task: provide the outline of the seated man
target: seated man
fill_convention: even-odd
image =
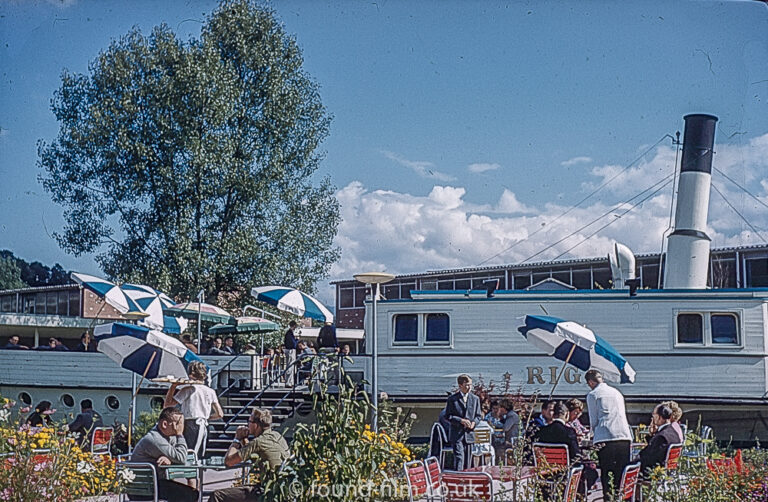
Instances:
[[[569,416],[569,411],[566,405],[560,402],[555,402],[553,409],[553,419],[551,423],[541,428],[535,438],[536,442],[555,444],[564,444],[567,446],[571,463],[575,465],[582,465],[581,462],[582,453],[580,449],[576,431],[565,423]],[[591,462],[583,463],[584,467],[582,475],[582,482],[579,487],[580,493],[585,493],[586,488],[590,487],[594,484],[598,477],[597,471]]]
[[[154,464],[159,467],[173,465],[185,465],[187,457],[187,445],[183,436],[184,426],[184,415],[174,407],[167,407],[161,411],[156,427],[149,431],[137,444],[131,456],[131,462],[146,462]],[[159,498],[175,502],[196,502],[199,497],[198,491],[186,485],[166,479],[165,469],[158,469],[158,490]],[[152,498],[139,498],[135,496],[129,496],[130,500],[151,500]]]
[[[248,460],[253,460],[260,478],[266,471],[277,469],[290,454],[287,443],[280,433],[272,430],[272,416],[270,410],[257,408],[252,412],[248,427],[239,427],[235,434],[235,440],[227,450],[224,461],[226,465],[230,467]],[[261,488],[258,484],[217,490],[210,496],[210,502],[228,502],[257,501],[261,492]],[[248,440],[249,433],[253,436],[253,440]]]
[[[78,444],[84,447],[88,446],[93,429],[97,427],[103,427],[103,423],[101,415],[93,409],[92,401],[88,399],[81,400],[81,412],[68,426],[69,431],[77,434],[77,439]]]
[[[504,458],[505,453],[508,448],[513,448],[518,438],[520,431],[520,417],[513,409],[513,405],[511,401],[505,400],[499,403],[499,411],[502,423],[501,427],[502,433],[500,440],[496,445],[496,458]]]
[[[656,466],[660,466],[664,465],[669,445],[680,442],[680,436],[671,425],[671,418],[674,412],[671,407],[663,403],[656,406],[652,413],[652,425],[655,426],[656,432],[651,438],[649,444],[639,452],[639,456],[634,461],[640,460],[641,466],[641,472],[645,474],[647,470],[651,469]]]

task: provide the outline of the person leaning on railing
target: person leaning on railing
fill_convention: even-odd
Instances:
[[[238,428],[235,434],[235,439],[226,452],[224,462],[226,466],[231,467],[248,460],[253,460],[260,474],[268,470],[277,469],[290,455],[288,444],[281,434],[272,429],[272,415],[269,410],[257,408],[253,410],[247,427],[242,426]],[[215,491],[210,498],[210,502],[229,502],[256,501],[262,491],[260,484],[223,489]],[[249,435],[253,436],[252,440],[247,439]]]

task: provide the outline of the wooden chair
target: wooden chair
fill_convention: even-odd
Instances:
[[[158,495],[158,480],[156,467],[152,463],[134,462],[119,462],[115,465],[118,471],[129,471],[131,474],[126,478],[132,480],[127,482],[124,488],[124,492],[121,496],[121,501],[129,500],[129,497],[141,498],[146,500],[149,496],[153,502],[159,502]]]
[[[620,501],[622,502],[627,501],[634,502],[636,497],[636,493],[638,485],[638,480],[640,472],[640,462],[628,465],[627,465],[623,471],[619,488]]]
[[[584,468],[582,465],[577,467],[572,467],[569,471],[568,477],[563,495],[563,502],[575,502],[578,494],[578,488]]]
[[[413,502],[431,495],[427,471],[423,463],[419,460],[415,460],[404,463],[404,470],[408,488],[409,500]]]
[[[113,427],[96,427],[93,431],[90,443],[90,450],[91,454],[99,455],[103,455],[105,454],[111,456],[111,445],[113,434]]]
[[[442,482],[441,489],[441,494],[445,502],[463,502],[494,501],[494,494],[492,478],[490,474],[482,472],[470,472],[444,471],[441,478]]]
[[[429,486],[431,497],[439,500],[439,496],[441,487],[441,483],[442,471],[440,463],[436,457],[432,456],[424,460],[427,477],[427,481]]]
[[[492,443],[493,431],[491,428],[479,428],[474,430],[474,443],[471,448],[471,466],[492,465],[495,463],[495,455]],[[475,463],[475,458],[479,458],[479,462]],[[489,458],[489,464],[486,464],[486,458]]]

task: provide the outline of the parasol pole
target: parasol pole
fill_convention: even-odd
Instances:
[[[135,413],[135,407],[136,397],[139,391],[140,387],[144,380],[150,368],[153,361],[157,354],[157,352],[153,352],[138,384],[133,391],[131,404],[131,408],[129,410],[128,439],[128,443],[129,453],[131,450],[131,441],[133,420]],[[132,387],[135,383],[135,377],[136,373],[132,372]]]
[[[202,288],[197,295],[198,305],[197,328],[197,343],[198,355],[201,351],[201,313],[202,303],[204,300],[204,291]]]
[[[563,373],[565,368],[569,361],[575,349],[576,344],[572,342],[572,346],[557,377],[549,396],[550,401],[557,385]]]

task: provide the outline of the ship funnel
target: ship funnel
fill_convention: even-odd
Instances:
[[[635,257],[631,250],[625,245],[615,242],[613,252],[609,253],[608,257],[612,274],[612,289],[625,289],[629,287],[626,281],[635,278]]]
[[[684,117],[685,128],[676,206],[674,231],[668,236],[664,286],[667,289],[706,289],[710,249],[710,239],[706,233],[715,129],[717,117],[704,114],[692,114]]]

